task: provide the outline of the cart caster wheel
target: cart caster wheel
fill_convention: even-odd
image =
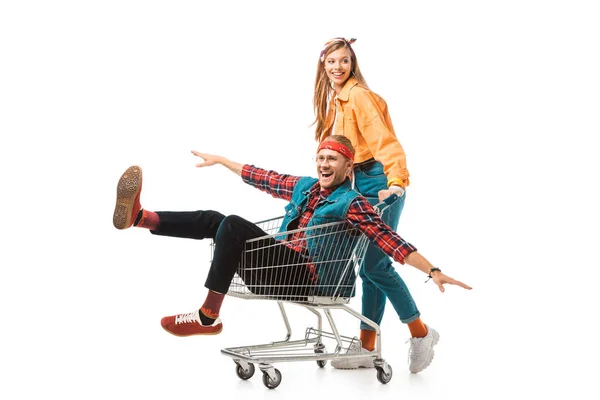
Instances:
[[[248,364],[248,369],[246,370],[239,364],[236,363],[236,372],[239,378],[245,380],[249,379],[253,376],[255,372],[255,368],[253,364],[251,363]]]
[[[385,384],[386,384],[391,380],[392,376],[392,367],[388,364],[389,372],[387,375],[384,371],[382,367],[376,367],[377,369],[377,378],[380,383]]]
[[[316,354],[323,354],[325,351],[325,346],[321,344],[320,346],[316,346],[314,351],[315,351]],[[326,366],[327,362],[326,360],[316,360],[317,364],[320,368],[324,368]]]
[[[278,387],[281,382],[282,377],[280,372],[278,369],[274,369],[274,370],[276,377],[274,380],[270,378],[267,372],[263,372],[263,378],[262,376],[263,383],[267,388],[272,389]]]

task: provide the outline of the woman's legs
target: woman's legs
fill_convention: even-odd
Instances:
[[[363,285],[362,306],[362,314],[380,325],[384,313],[386,298],[388,298],[402,322],[407,324],[411,334],[410,361],[409,370],[414,373],[420,372],[428,366],[433,358],[433,348],[439,339],[439,334],[433,329],[428,327],[421,321],[419,312],[407,286],[392,265],[392,260],[375,246],[369,244],[360,273]],[[356,189],[373,204],[378,204],[378,191],[387,189],[387,180],[383,172],[383,166],[376,161],[366,166],[360,166],[355,169]],[[406,193],[386,210],[382,218],[392,229],[396,231]],[[348,351],[372,351],[375,346],[376,335],[369,326],[361,322],[361,338],[362,348],[353,348]],[[336,368],[352,369],[362,367],[374,367],[370,359],[358,359],[351,359],[333,360],[331,364]]]
[[[362,314],[376,323],[381,323],[385,308],[386,298],[389,299],[400,319],[404,323],[409,323],[419,318],[420,314],[407,286],[392,264],[392,260],[375,245],[369,244],[360,273],[363,291],[362,298]],[[385,210],[382,218],[392,229],[396,230],[406,194],[404,195]],[[366,324],[361,322],[361,329],[372,329]],[[379,201],[375,198],[368,198],[373,205]]]
[[[369,243],[362,266],[359,273],[361,278],[363,291],[362,298],[362,314],[376,323],[380,325],[385,309],[386,299],[390,300],[402,322],[407,324],[419,318],[419,312],[407,286],[396,270],[392,265],[393,261],[375,245]],[[357,166],[354,170],[356,189],[373,205],[379,203],[378,195],[379,191],[388,189],[387,182],[382,163],[375,161]],[[398,223],[404,206],[406,193],[388,207],[382,215],[382,220],[396,232]],[[371,340],[372,335],[366,334],[367,348],[372,347]],[[371,330],[369,326],[361,322],[361,330]]]

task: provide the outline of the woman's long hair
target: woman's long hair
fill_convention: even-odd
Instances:
[[[325,46],[320,56],[317,68],[314,93],[313,104],[315,115],[315,120],[312,125],[316,125],[315,132],[315,139],[318,143],[325,137],[331,135],[331,126],[326,132],[325,127],[329,104],[334,95],[334,90],[325,70],[324,62],[329,54],[340,49],[345,47],[349,50],[351,57],[351,76],[354,76],[360,84],[368,88],[368,86],[360,70],[356,56],[349,41],[343,38],[336,38],[329,41]]]

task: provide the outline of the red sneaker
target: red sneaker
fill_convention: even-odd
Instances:
[[[140,195],[142,187],[142,169],[138,166],[131,166],[124,172],[119,180],[117,188],[117,198],[113,218],[113,225],[118,229],[126,229],[132,226],[135,219],[141,208],[140,199]]]
[[[199,309],[194,312],[164,317],[161,321],[161,326],[168,332],[176,336],[208,335],[215,335],[221,333],[223,326],[219,317],[212,324],[207,326],[202,324],[199,317]]]

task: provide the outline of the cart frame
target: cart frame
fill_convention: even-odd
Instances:
[[[263,383],[268,389],[275,389],[281,382],[281,372],[272,365],[276,363],[300,361],[315,361],[320,368],[325,367],[327,361],[345,358],[362,359],[372,359],[377,373],[377,379],[385,385],[392,379],[392,367],[382,358],[381,331],[379,325],[347,305],[355,292],[356,279],[364,258],[368,244],[368,238],[361,232],[344,267],[353,270],[352,293],[346,296],[341,295],[341,290],[334,290],[333,294],[324,296],[312,294],[308,295],[302,301],[286,299],[285,297],[256,294],[246,288],[237,272],[227,295],[245,299],[276,300],[286,328],[286,334],[282,340],[259,344],[223,348],[220,353],[233,359],[236,365],[236,372],[239,378],[244,380],[249,379],[254,375],[256,364],[261,371]],[[367,353],[348,353],[349,347],[361,344],[359,338],[340,335],[333,317],[331,310],[342,310],[371,327],[376,333],[376,342],[375,351]],[[292,329],[283,303],[289,303],[305,308],[317,317],[316,326],[306,328],[303,339],[291,340]],[[335,227],[346,222],[336,222],[282,232],[277,231],[283,217],[277,217],[255,223],[264,230],[268,235],[246,241],[249,246],[258,241],[273,238],[290,237],[299,232],[307,233],[310,229]],[[380,216],[398,198],[395,194],[374,207]],[[326,349],[325,341],[334,345],[334,350],[329,353]],[[328,323],[330,331],[324,331],[323,314]],[[210,246],[214,249],[214,243]],[[244,268],[241,262],[240,268]]]

